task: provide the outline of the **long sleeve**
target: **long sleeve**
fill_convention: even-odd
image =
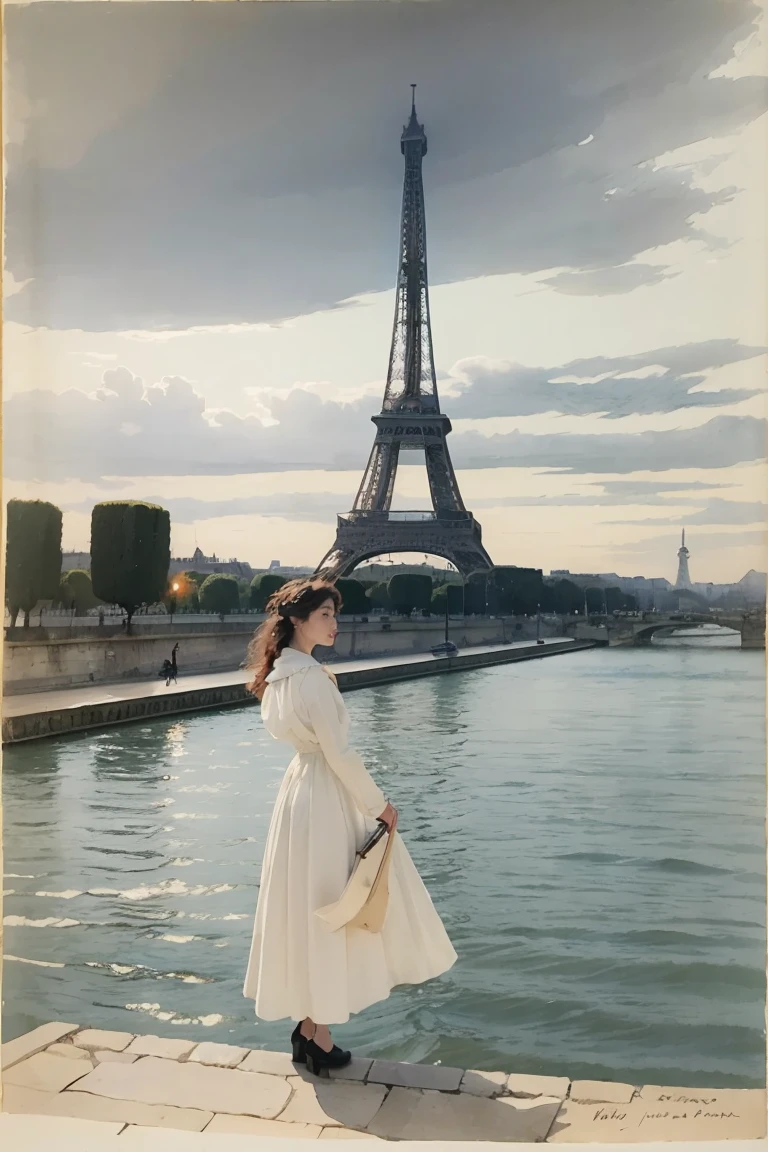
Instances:
[[[377,817],[386,809],[387,801],[383,793],[368,772],[361,757],[349,746],[343,726],[339,719],[335,695],[337,690],[325,672],[320,669],[311,669],[304,678],[301,695],[307,707],[311,724],[328,764],[351,795],[360,811],[373,818]]]

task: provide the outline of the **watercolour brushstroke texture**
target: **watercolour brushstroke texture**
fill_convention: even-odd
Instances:
[[[766,265],[765,225],[768,46],[764,5],[753,0],[549,0],[157,3],[6,5],[3,397],[4,633],[3,637],[4,1111],[196,1130],[331,1137],[339,1129],[383,1138],[571,1142],[756,1138],[765,1136],[765,934]],[[352,1085],[291,1080],[290,1022],[257,1020],[242,990],[271,812],[288,759],[264,729],[248,689],[247,644],[282,582],[318,574],[337,583],[344,600],[335,647],[319,650],[348,702],[355,747],[400,814],[399,827],[459,957],[437,980],[399,988],[337,1030],[356,1058]]]

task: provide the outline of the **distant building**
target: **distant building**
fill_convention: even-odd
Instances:
[[[603,586],[603,577],[595,573],[574,573],[566,569],[556,569],[549,572],[549,579],[556,580],[567,580],[582,588]]]
[[[421,563],[374,563],[361,565],[350,574],[350,578],[364,581],[387,582],[395,575],[404,574],[414,574],[427,575],[444,583],[461,582],[461,576],[453,569],[438,568],[425,561]]]
[[[616,573],[585,574],[574,573],[567,569],[552,569],[548,575],[551,580],[566,579],[583,589],[590,587],[618,587],[624,594],[632,595],[641,610],[675,611],[704,610],[711,608],[734,609],[748,609],[765,607],[768,578],[765,573],[751,570],[736,584],[716,584],[712,582],[695,582],[691,580],[689,565],[690,554],[683,530],[681,544],[677,552],[678,567],[675,585],[665,578],[650,578],[643,576],[621,576]]]
[[[766,587],[768,580],[766,573],[750,569],[741,580],[734,584],[728,585],[712,585],[711,601],[714,607],[739,609],[764,608],[766,604]]]
[[[308,576],[315,572],[313,568],[306,566],[293,567],[283,565],[278,561],[273,560],[267,570],[261,568],[253,570],[255,575],[266,571],[271,574],[283,576],[291,579],[302,576]]]
[[[640,576],[622,577],[614,573],[600,575],[600,579],[606,587],[618,587],[624,594],[633,596],[640,610],[648,610],[659,606],[660,600],[671,588],[670,582],[664,577],[651,578]]]
[[[198,546],[191,557],[172,558],[169,567],[169,576],[184,571],[193,571],[207,575],[215,573],[226,573],[251,580],[255,571],[249,563],[232,558],[228,560],[223,560],[214,555],[207,557]]]
[[[66,551],[62,553],[62,572],[70,571],[74,569],[90,571],[91,565],[90,552]]]

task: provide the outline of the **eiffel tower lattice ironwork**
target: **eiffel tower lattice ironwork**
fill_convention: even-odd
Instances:
[[[494,567],[483,545],[480,525],[464,506],[445,440],[452,427],[449,418],[440,411],[431,335],[428,288],[422,160],[427,150],[427,138],[415,111],[415,85],[413,91],[411,117],[400,138],[405,167],[395,312],[386,387],[381,413],[371,418],[377,429],[373,448],[351,512],[337,518],[337,539],[316,570],[316,575],[332,580],[347,574],[365,560],[385,553],[416,552],[437,555],[451,562],[463,575]],[[433,511],[401,512],[390,510],[401,451],[418,450],[424,453]]]

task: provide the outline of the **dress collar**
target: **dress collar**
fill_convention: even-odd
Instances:
[[[266,677],[266,683],[272,683],[285,678],[302,669],[319,665],[318,661],[311,656],[288,645],[282,652],[275,662],[273,669]]]

